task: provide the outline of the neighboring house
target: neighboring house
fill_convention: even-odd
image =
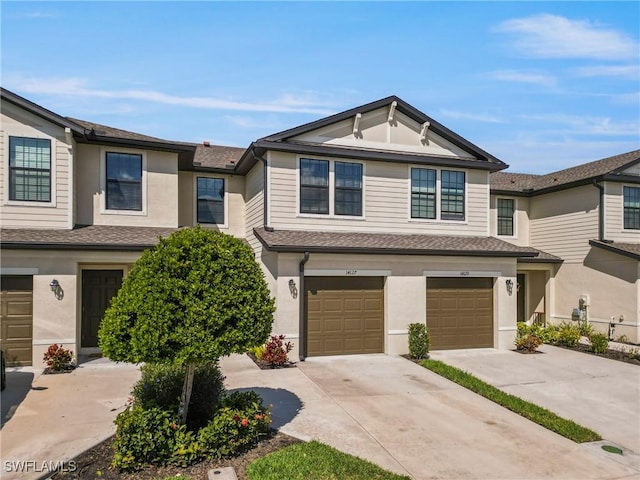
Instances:
[[[54,341],[83,354],[98,353],[96,332],[106,307],[140,253],[180,227],[198,224],[243,238],[250,244],[263,268],[277,305],[273,332],[287,334],[301,357],[357,353],[406,353],[408,323],[426,322],[431,332],[433,348],[513,347],[517,318],[559,318],[578,301],[565,283],[575,261],[575,250],[550,241],[553,235],[542,231],[566,226],[556,201],[543,201],[563,192],[548,193],[525,183],[541,177],[496,174],[507,165],[399,99],[391,97],[255,141],[246,149],[169,141],[61,116],[2,88],[1,206],[2,344],[12,364],[41,365],[43,351]],[[624,314],[624,325],[637,325],[628,336],[637,342],[638,304],[638,259],[626,256],[623,261],[635,262],[634,296],[620,290],[614,315]],[[623,185],[596,174],[606,188],[607,206],[613,216],[624,192],[638,183],[638,171],[627,165]],[[598,252],[593,259],[610,277],[612,268],[630,284],[631,272],[620,273],[605,257],[621,245],[599,242],[595,234],[591,248]],[[579,188],[599,193],[596,187],[567,185],[566,195],[578,190],[578,210],[593,207]],[[590,318],[608,318],[595,310],[596,293],[579,287],[579,295],[590,293]],[[638,214],[631,189],[624,210],[632,223]],[[613,239],[638,246],[638,236],[621,237],[606,231]]]
[[[527,245],[544,250],[563,259],[545,289],[543,274],[531,268],[518,268],[519,301],[518,320],[533,320],[537,313],[553,323],[571,320],[576,314],[581,318],[586,318],[595,328],[616,338],[623,335],[631,342],[640,343],[640,149],[545,175],[530,175],[500,172],[491,174],[491,234],[518,245]]]

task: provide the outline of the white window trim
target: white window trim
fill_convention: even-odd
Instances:
[[[620,206],[621,208],[620,213],[621,217],[621,224],[622,228],[621,233],[635,233],[640,232],[640,229],[632,229],[624,227],[624,187],[636,188],[640,189],[640,185],[636,184],[623,183],[621,189],[620,194],[621,202]],[[606,213],[606,208],[605,211]]]
[[[198,173],[193,176],[193,225],[200,225],[204,228],[228,228],[229,218],[229,197],[228,192],[229,176],[208,174],[202,173]],[[223,200],[224,218],[224,224],[212,223],[199,223],[197,216],[197,199],[198,195],[197,186],[197,178],[205,178],[222,179],[224,182],[224,196]]]
[[[48,135],[44,135],[38,131],[13,128],[9,125],[3,126],[6,130],[4,134],[5,151],[3,153],[6,160],[4,168],[4,192],[3,204],[9,206],[16,206],[54,208],[57,206],[57,177],[56,173],[57,167],[57,138]],[[43,139],[50,141],[51,148],[50,169],[50,196],[51,200],[48,202],[15,200],[10,200],[10,137]]]
[[[410,223],[439,224],[445,224],[466,225],[469,223],[468,219],[469,215],[468,202],[468,183],[469,173],[466,169],[410,164],[407,171],[408,193],[407,218]],[[412,185],[411,172],[412,168],[428,169],[436,171],[436,219],[412,218],[411,213]],[[465,173],[464,198],[464,220],[450,220],[441,218],[441,174],[442,170]]]
[[[296,162],[296,216],[303,218],[324,218],[338,220],[352,220],[363,221],[367,219],[365,213],[366,209],[365,201],[366,197],[366,163],[363,161],[338,158],[338,159],[313,155],[297,155]],[[302,158],[313,160],[321,160],[329,162],[329,214],[300,213],[300,164]],[[362,216],[342,215],[335,214],[335,162],[349,163],[353,163],[362,165]]]
[[[495,213],[496,211],[495,220],[495,229],[496,237],[512,239],[517,239],[518,237],[517,213],[518,209],[518,199],[515,197],[499,196],[495,198]],[[513,200],[514,209],[513,210],[513,235],[503,235],[499,234],[498,227],[499,220],[498,215],[498,200],[500,199]]]
[[[101,192],[100,199],[100,214],[106,215],[147,216],[147,152],[143,150],[117,147],[107,148],[109,147],[100,147],[100,180]],[[130,210],[118,210],[106,208],[106,156],[107,152],[116,153],[122,153],[137,154],[142,156],[142,181],[141,185],[142,193],[142,211]]]

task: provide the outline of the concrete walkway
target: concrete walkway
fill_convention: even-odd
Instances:
[[[607,359],[544,344],[539,350],[540,354],[525,355],[510,351],[499,351],[491,349],[432,352],[432,357],[469,372],[502,390],[549,409],[561,416],[572,420],[597,432],[604,438],[628,449],[636,454],[640,453],[640,368],[636,365]]]
[[[592,446],[580,445],[551,432],[402,358],[383,355],[312,358],[294,368],[281,370],[261,371],[245,356],[236,356],[222,360],[222,364],[229,388],[249,388],[257,390],[273,407],[274,426],[287,434],[304,439],[317,439],[341,450],[372,461],[386,469],[411,476],[417,480],[438,478],[455,479],[605,479],[638,478],[639,469],[619,462],[614,456]]]
[[[135,382],[139,377],[139,368],[129,364],[117,364],[102,359],[82,364],[70,374],[41,375],[41,370],[26,368],[10,368],[7,372],[7,388],[1,393],[2,415],[2,429],[0,433],[0,457],[2,461],[0,476],[2,480],[39,478],[57,463],[71,459],[115,433],[113,421],[118,413],[123,410]]]

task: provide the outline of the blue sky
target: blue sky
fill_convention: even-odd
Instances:
[[[394,94],[512,166],[509,171],[543,173],[640,148],[640,3],[636,2],[284,2],[2,2],[1,85],[60,114],[170,139],[247,147],[254,139]]]

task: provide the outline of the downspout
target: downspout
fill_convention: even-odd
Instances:
[[[307,351],[306,332],[305,311],[306,307],[305,296],[305,283],[304,278],[305,265],[309,259],[309,252],[304,252],[304,256],[299,265],[299,357],[300,361],[305,361]]]
[[[254,157],[263,163],[263,227],[266,231],[271,232],[275,230],[268,225],[268,179],[267,160],[261,156],[257,154],[255,148],[253,148],[252,153]]]
[[[600,184],[594,178],[593,185],[599,189],[599,209],[598,232],[598,240],[602,242],[607,242],[604,237],[604,211],[605,191],[604,186]]]
[[[74,214],[76,202],[74,196],[74,184],[75,180],[74,163],[74,156],[73,135],[70,128],[66,126],[65,130],[66,142],[68,145],[68,168],[69,172],[68,187],[68,198],[67,202],[68,212],[68,229],[73,229],[74,225]],[[56,194],[57,196],[57,189]]]

